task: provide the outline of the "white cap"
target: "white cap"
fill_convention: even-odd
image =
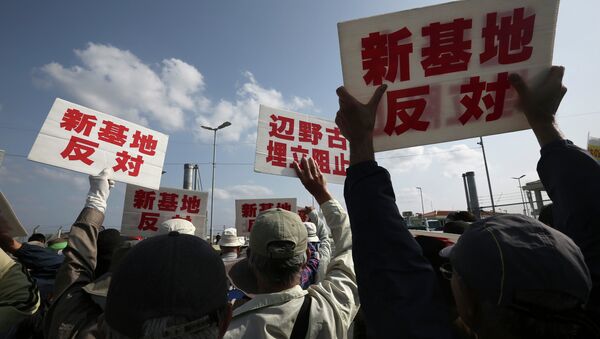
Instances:
[[[177,219],[173,219],[167,220],[160,224],[158,228],[158,234],[167,234],[174,231],[178,232],[181,234],[195,235],[195,231],[196,229],[194,225],[189,221],[185,219],[175,218]]]
[[[307,241],[310,242],[319,242],[320,240],[318,236],[317,235],[317,229],[315,224],[311,222],[303,222],[307,230]]]
[[[228,228],[224,230],[220,240],[219,241],[219,246],[224,247],[239,247],[245,244],[237,237],[237,232],[236,228]]]

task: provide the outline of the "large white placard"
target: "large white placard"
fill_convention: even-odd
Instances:
[[[257,215],[261,212],[273,208],[281,208],[290,211],[296,212],[296,198],[281,198],[277,199],[244,199],[235,201],[236,218],[235,222],[238,236],[249,236],[252,226],[253,225]]]
[[[13,210],[9,202],[6,198],[2,192],[0,192],[0,232],[5,232],[8,236],[13,237],[21,237],[29,235],[25,229],[24,229],[16,215]]]
[[[57,98],[54,103],[29,154],[28,159],[35,161],[92,175],[98,174],[102,169],[111,167],[114,171],[113,179],[119,181],[155,189],[159,189],[164,160],[168,141],[168,136],[133,123]]]
[[[131,236],[141,236],[145,238],[157,235],[158,226],[167,219],[180,218],[188,220],[196,227],[195,235],[204,239],[206,232],[206,225],[208,193],[190,190],[170,188],[161,188],[158,190],[147,189],[139,186],[131,185],[127,185],[125,196],[121,230],[123,234]]]
[[[334,122],[299,113],[269,107],[261,105],[259,115],[255,163],[255,171],[265,173],[295,177],[296,173],[292,167],[294,161],[299,161],[304,157],[313,158],[328,182],[335,183],[343,183],[346,175],[346,169],[349,165],[349,145]]]
[[[515,131],[529,128],[525,118],[515,107],[518,97],[508,81],[509,73],[518,73],[529,83],[534,82],[551,67],[559,0],[466,0],[339,23],[338,28],[344,84],[348,91],[362,102],[367,102],[380,84],[389,86],[380,103],[374,134],[375,151],[381,151]]]

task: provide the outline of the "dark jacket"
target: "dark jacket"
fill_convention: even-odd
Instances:
[[[98,326],[103,314],[101,307],[96,304],[88,293],[82,288],[94,280],[94,270],[96,265],[98,228],[102,225],[104,217],[103,213],[91,208],[84,208],[71,228],[68,245],[63,251],[64,261],[57,275],[55,285],[55,294],[56,298],[47,313],[45,319],[44,333],[46,338],[93,338],[102,337],[99,333]]]
[[[30,274],[35,278],[48,279],[54,279],[63,261],[64,257],[51,249],[25,243],[17,250],[13,254],[26,268],[30,270]]]
[[[596,313],[596,319],[600,324],[600,220],[595,212],[600,208],[600,164],[588,153],[576,146],[570,140],[559,140],[544,146],[541,150],[541,157],[538,163],[537,170],[541,180],[549,196],[553,202],[553,227],[567,235],[580,247],[592,278],[593,287],[587,308]]]
[[[379,167],[374,160],[353,165],[348,168],[344,190],[353,236],[353,255],[361,304],[366,318],[369,334],[377,338],[433,338],[438,339],[451,338],[451,324],[432,267],[423,256],[419,246],[410,233],[396,205],[395,198],[389,174],[384,168]]]

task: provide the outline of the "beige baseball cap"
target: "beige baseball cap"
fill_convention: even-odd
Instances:
[[[250,233],[250,242],[249,246],[252,253],[274,259],[287,259],[305,253],[307,246],[307,230],[300,218],[297,214],[280,208],[275,208],[264,211],[258,215]],[[284,241],[293,243],[294,247],[289,250],[269,250],[268,244],[278,241]]]

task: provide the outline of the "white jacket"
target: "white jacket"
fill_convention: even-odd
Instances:
[[[228,330],[224,338],[289,338],[301,306],[307,293],[312,297],[308,333],[306,338],[346,338],[348,329],[359,307],[358,291],[352,256],[352,237],[347,213],[335,199],[322,203],[321,207],[327,223],[331,229],[336,250],[329,264],[325,278],[319,283],[311,286],[306,290],[302,290],[300,285],[277,293],[259,294],[252,299],[235,310]]]

